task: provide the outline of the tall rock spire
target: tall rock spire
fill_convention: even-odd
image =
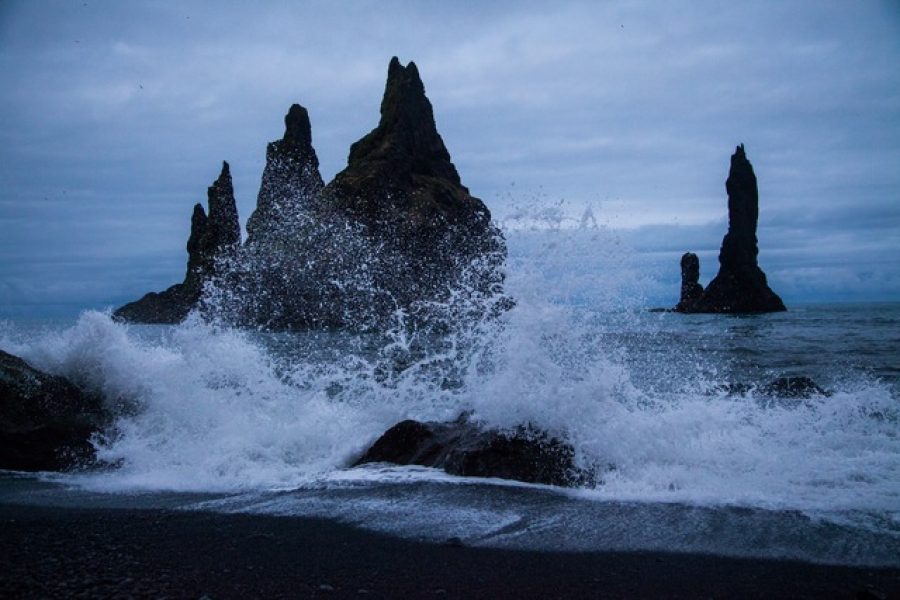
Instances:
[[[330,196],[337,199],[339,205],[370,221],[391,221],[401,219],[414,226],[425,226],[437,219],[453,224],[465,224],[484,229],[490,221],[490,213],[479,199],[472,197],[460,178],[435,124],[433,110],[415,64],[411,62],[404,68],[395,56],[390,60],[378,127],[351,146],[347,167],[327,186]]]
[[[704,290],[699,281],[700,270],[699,259],[695,253],[687,252],[682,257],[680,262],[682,278],[680,299],[678,305],[673,309],[677,312],[691,312],[693,307],[698,300],[702,297]]]
[[[236,252],[241,242],[241,233],[229,165],[224,162],[219,176],[207,190],[208,214],[199,202],[193,206],[190,235],[186,247],[188,255],[187,268],[183,282],[172,286],[160,293],[150,292],[137,301],[124,305],[115,311],[114,316],[129,321],[155,323],[176,323],[182,321],[200,300],[205,282],[216,274],[217,261]]]
[[[377,128],[351,146],[347,170],[358,170],[360,165],[368,167],[381,162],[381,175],[394,175],[399,179],[407,177],[414,173],[442,178],[460,186],[460,178],[435,124],[432,106],[425,94],[425,89],[416,66],[412,61],[404,68],[396,57],[392,57],[389,65],[386,86],[380,110],[381,116]]]
[[[739,145],[732,156],[729,175],[725,185],[728,195],[729,227],[722,244],[719,256],[720,268],[718,273],[695,304],[684,312],[750,313],[773,312],[786,310],[781,298],[769,288],[766,277],[757,262],[758,248],[756,235],[758,216],[758,196],[757,181],[751,164],[747,158],[743,145]]]
[[[241,244],[241,232],[229,164],[224,160],[221,173],[207,192],[209,213],[209,236],[208,247],[215,253],[226,247]]]
[[[319,162],[312,144],[310,120],[306,108],[298,104],[293,104],[285,117],[285,132],[282,139],[268,144],[266,154],[266,163],[258,196],[256,209],[247,222],[248,243],[252,245],[263,242],[269,236],[282,234],[284,228],[289,228],[299,219],[315,207],[324,184],[319,171]]]
[[[335,176],[323,193],[326,202],[363,226],[366,233],[382,251],[372,265],[376,286],[386,291],[395,302],[405,305],[413,301],[437,298],[456,282],[475,259],[484,259],[485,268],[475,287],[482,289],[492,288],[502,278],[494,267],[505,259],[505,245],[497,229],[493,226],[487,207],[464,186],[436,126],[432,107],[415,64],[410,62],[405,68],[395,56],[390,60],[378,126],[351,146],[347,167]]]
[[[232,322],[282,329],[315,326],[371,327],[395,317],[399,308],[422,318],[441,301],[459,296],[451,292],[463,286],[472,304],[479,300],[492,311],[502,283],[506,246],[485,205],[464,187],[435,124],[432,107],[415,64],[401,65],[396,56],[390,62],[378,126],[351,147],[347,166],[327,187],[322,183],[307,110],[295,103],[285,117],[284,137],[268,144],[256,209],[247,222],[247,242],[240,247],[240,231],[228,164],[208,191],[209,209],[195,206],[188,248],[188,269],[184,282],[118,309],[117,317],[142,322],[177,322],[198,304]]]

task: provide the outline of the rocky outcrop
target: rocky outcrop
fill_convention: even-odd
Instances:
[[[95,453],[90,438],[108,423],[108,417],[99,398],[82,392],[66,379],[38,371],[16,356],[0,351],[0,469],[31,471],[62,470],[90,461]]]
[[[463,417],[450,423],[421,422],[412,420],[402,421],[385,432],[355,464],[386,462],[404,465],[417,465],[439,468],[453,475],[499,478],[561,486],[587,485],[594,481],[593,473],[575,465],[575,453],[572,446],[539,430],[524,426],[510,432],[482,428]]]
[[[471,307],[482,301],[491,312],[501,310],[510,303],[490,300],[501,290],[505,244],[484,203],[471,195],[462,182],[435,124],[432,108],[414,62],[403,67],[395,56],[390,62],[378,127],[351,146],[347,167],[326,187],[321,177],[307,110],[295,103],[285,118],[285,135],[267,146],[266,161],[256,207],[247,224],[248,241],[238,249],[232,235],[226,243],[206,233],[218,223],[211,194],[209,219],[195,210],[185,281],[159,294],[151,294],[118,310],[115,315],[134,322],[178,322],[198,303],[206,315],[237,324],[277,329],[348,326],[366,329],[380,326],[398,314],[415,319],[439,312],[435,307],[462,288]]]
[[[229,165],[224,161],[221,172],[207,193],[208,215],[201,204],[196,204],[193,209],[190,236],[187,243],[188,261],[184,281],[159,293],[151,292],[135,302],[124,305],[114,312],[115,318],[127,321],[149,323],[179,323],[199,303],[205,283],[216,273],[216,263],[234,252],[241,242],[241,234]]]
[[[344,212],[364,228],[364,233],[379,250],[378,259],[371,264],[375,287],[386,292],[394,305],[406,306],[417,300],[440,298],[474,262],[487,261],[470,286],[485,291],[501,284],[498,266],[505,258],[505,246],[486,206],[464,186],[436,127],[432,108],[415,64],[411,62],[404,68],[395,56],[390,62],[378,127],[351,146],[347,165],[324,190],[326,201]]]
[[[248,245],[263,245],[273,237],[281,238],[293,234],[298,222],[311,213],[317,205],[324,185],[319,169],[319,162],[312,144],[311,127],[307,109],[297,104],[293,104],[285,117],[285,132],[282,139],[268,144],[266,154],[266,163],[258,195],[256,209],[247,221]]]
[[[691,312],[692,308],[702,296],[704,289],[699,283],[700,268],[699,267],[699,260],[696,254],[688,252],[683,255],[681,259],[681,272],[682,278],[680,299],[674,310],[677,312]]]
[[[720,268],[718,273],[698,299],[680,312],[719,313],[761,313],[782,311],[786,310],[781,298],[770,289],[765,275],[757,264],[758,244],[756,235],[758,218],[758,194],[757,181],[751,164],[746,156],[744,148],[741,144],[732,156],[729,174],[726,184],[728,196],[729,226],[721,247],[719,258]]]

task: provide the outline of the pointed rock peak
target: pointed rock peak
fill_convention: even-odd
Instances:
[[[756,179],[751,162],[747,159],[743,143],[736,147],[735,153],[731,156],[731,161],[729,174],[726,187],[731,195],[738,188],[756,191]]]
[[[374,130],[351,146],[348,164],[349,171],[362,169],[371,174],[373,162],[381,162],[382,179],[397,182],[409,177],[412,173],[446,179],[455,185],[460,185],[460,179],[436,126],[431,104],[425,94],[425,89],[415,64],[411,62],[404,67],[395,56],[390,61],[379,123]]]
[[[213,202],[220,201],[224,201],[228,202],[233,195],[233,187],[229,164],[223,160],[223,165],[220,173],[218,177],[208,189],[208,197],[210,200],[210,212],[213,213]]]
[[[285,128],[284,141],[290,142],[299,145],[311,145],[311,126],[307,109],[299,104],[293,104],[285,117]]]
[[[389,65],[387,81],[381,106],[382,124],[387,120],[401,116],[413,114],[421,119],[426,115],[431,118],[433,128],[433,119],[431,106],[425,95],[424,85],[414,62],[410,61],[406,67],[402,66],[397,57],[393,57]]]
[[[228,163],[223,161],[222,169],[219,176],[207,190],[208,218],[211,229],[210,235],[214,238],[210,241],[212,249],[240,242],[240,229],[232,180]],[[210,253],[215,251],[210,249]]]
[[[220,194],[224,192],[227,196],[233,194],[233,188],[229,165],[227,161],[223,161],[223,165],[220,174],[208,191],[209,194]]]

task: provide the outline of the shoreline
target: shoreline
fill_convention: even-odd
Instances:
[[[788,560],[734,558],[710,555],[654,552],[588,552],[578,553],[509,550],[466,546],[454,540],[439,544],[396,538],[323,519],[151,509],[84,508],[35,506],[0,502],[0,565],[0,597],[68,597],[273,598],[401,597],[406,598],[639,598],[643,597],[812,598],[900,598],[900,568],[874,568],[825,565]]]

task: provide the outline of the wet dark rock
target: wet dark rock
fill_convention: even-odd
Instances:
[[[179,323],[199,303],[204,285],[216,272],[218,261],[222,260],[235,252],[241,241],[240,227],[229,166],[227,162],[223,162],[222,172],[207,192],[209,215],[205,212],[201,204],[196,204],[193,209],[190,236],[187,243],[188,261],[184,281],[159,293],[151,292],[138,300],[122,306],[114,312],[114,317],[126,321],[148,323]]]
[[[153,293],[116,311],[118,318],[139,322],[176,323],[199,305],[202,314],[232,323],[279,330],[324,327],[378,328],[399,313],[413,319],[441,311],[434,306],[451,297],[454,290],[464,289],[469,307],[484,304],[484,314],[497,314],[512,305],[498,296],[503,282],[502,266],[506,254],[505,243],[483,202],[472,196],[462,182],[436,127],[432,108],[414,63],[402,66],[396,56],[390,63],[378,127],[351,146],[347,167],[326,187],[321,177],[307,110],[296,103],[287,112],[283,139],[269,143],[256,209],[247,222],[248,241],[241,247],[231,183],[211,187],[209,218],[198,205],[194,212],[186,280],[160,293]]]
[[[63,470],[91,460],[95,450],[88,440],[108,422],[108,417],[99,398],[83,392],[64,378],[47,374],[33,368],[19,357],[0,351],[0,469],[20,470],[24,471]]]
[[[465,418],[449,423],[425,422],[405,420],[387,430],[354,465],[382,462],[440,468],[450,474],[464,476],[492,477],[560,486],[573,486],[592,483],[593,474],[575,465],[575,452],[571,445],[532,427],[522,426],[511,432],[483,428]]]
[[[808,377],[802,376],[794,376],[792,377],[780,377],[770,382],[761,388],[761,393],[771,396],[783,398],[808,398],[814,396],[820,396],[829,395],[828,391],[821,387]]]
[[[729,227],[722,244],[719,256],[720,268],[718,273],[698,299],[680,312],[721,313],[761,313],[782,311],[786,310],[781,298],[770,289],[765,275],[757,264],[758,244],[756,235],[758,218],[758,194],[757,181],[751,164],[746,156],[744,148],[741,144],[732,156],[730,170],[726,185],[728,195]]]
[[[264,245],[276,239],[296,234],[295,228],[304,217],[310,214],[319,201],[319,197],[324,185],[319,169],[319,162],[312,144],[311,126],[307,109],[299,104],[293,104],[285,117],[285,132],[282,139],[268,144],[266,154],[266,164],[257,199],[257,208],[247,221],[248,245]]]
[[[696,254],[688,252],[683,255],[681,259],[681,270],[682,278],[680,299],[674,310],[677,312],[691,312],[692,308],[703,295],[703,287],[699,283],[700,269],[699,260]]]
[[[816,396],[828,396],[832,394],[814,382],[811,378],[804,376],[786,376],[777,378],[763,385],[754,385],[749,383],[737,382],[730,383],[714,388],[730,395],[741,396],[753,393],[772,398],[787,399],[804,399]]]
[[[432,107],[415,64],[411,62],[404,68],[395,56],[390,62],[378,127],[351,146],[347,167],[323,191],[328,202],[362,225],[364,233],[380,251],[371,265],[375,286],[389,295],[393,302],[405,306],[415,301],[439,298],[462,277],[464,271],[474,263],[480,263],[481,269],[471,284],[474,289],[488,291],[503,283],[497,267],[505,258],[505,245],[486,206],[464,186],[436,127]]]

